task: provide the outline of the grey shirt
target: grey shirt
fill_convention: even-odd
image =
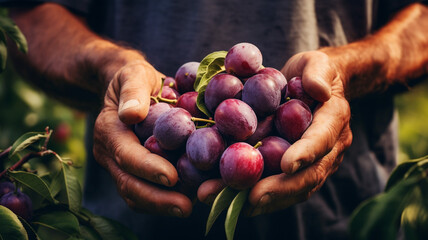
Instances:
[[[91,29],[103,36],[119,43],[141,50],[158,70],[172,77],[184,62],[199,61],[210,52],[221,50],[227,50],[237,42],[251,42],[260,48],[264,58],[263,65],[280,69],[290,57],[296,53],[321,47],[342,45],[362,38],[384,25],[394,12],[406,5],[410,1],[354,0],[334,0],[330,1],[300,0],[237,1],[231,0],[168,1],[164,0],[90,0],[78,1],[56,0],[77,13],[86,16]],[[322,188],[307,201],[277,212],[252,218],[240,217],[234,239],[348,239],[347,226],[350,214],[364,200],[382,191],[387,178],[396,161],[397,140],[392,91],[385,93],[354,100],[351,104],[352,117],[351,126],[354,138],[351,147],[346,151],[343,162],[336,173],[327,180]],[[131,211],[117,193],[115,185],[108,173],[96,164],[91,153],[92,129],[94,118],[88,117],[88,164],[84,200],[85,206],[96,213],[119,220],[140,235],[140,239],[202,239],[209,210],[207,206],[197,203],[190,218],[180,219],[140,214]],[[206,239],[225,239],[222,221],[217,222]],[[24,0],[6,1],[1,2],[41,2]]]

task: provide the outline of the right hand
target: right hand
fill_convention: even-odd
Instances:
[[[160,90],[163,75],[154,69],[151,65],[144,61],[139,61],[126,65],[116,72],[106,91],[103,107],[97,118],[94,129],[94,146],[93,151],[96,161],[109,171],[116,183],[118,192],[132,209],[140,212],[181,217],[189,216],[192,210],[192,201],[184,195],[171,189],[178,181],[178,175],[174,166],[164,158],[151,153],[142,146],[132,129],[132,125],[141,121],[146,117],[150,104],[150,95]]]

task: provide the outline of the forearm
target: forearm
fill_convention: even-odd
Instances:
[[[337,67],[339,75],[341,76],[345,86],[346,94],[346,98],[351,99],[366,95],[366,94],[387,89],[390,85],[401,84],[406,85],[409,80],[417,78],[428,73],[428,8],[420,4],[413,4],[400,12],[385,26],[376,33],[362,40],[344,46],[324,48],[320,50],[326,53]]]
[[[108,84],[118,69],[128,63],[145,61],[142,55],[136,51],[126,49],[102,38],[90,31],[82,21],[61,6],[54,4],[45,4],[29,9],[11,9],[11,16],[27,38],[29,50],[27,55],[15,53],[16,66],[20,72],[49,94],[75,106],[85,108],[97,107],[101,102]]]

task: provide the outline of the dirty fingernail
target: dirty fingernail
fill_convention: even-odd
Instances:
[[[301,164],[301,163],[296,161],[296,163],[295,161],[292,165],[291,172],[292,175],[294,173],[300,168]]]
[[[162,184],[166,186],[170,186],[170,183],[168,179],[165,175],[159,175],[158,177],[158,181]]]

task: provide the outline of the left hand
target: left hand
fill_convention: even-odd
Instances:
[[[290,206],[308,199],[313,193],[319,189],[330,175],[335,172],[342,161],[344,152],[352,143],[352,134],[349,126],[350,116],[350,108],[344,94],[344,78],[341,72],[326,54],[319,51],[312,51],[297,54],[289,59],[282,70],[287,79],[297,76],[301,76],[305,90],[309,95],[320,102],[314,112],[312,123],[300,139],[291,145],[282,158],[281,167],[284,173],[270,176],[260,180],[250,191],[248,199],[248,204],[245,210],[248,215],[252,216],[284,209]],[[211,180],[202,184],[198,191],[198,197],[200,201],[211,204],[214,197],[225,185],[220,180]]]

